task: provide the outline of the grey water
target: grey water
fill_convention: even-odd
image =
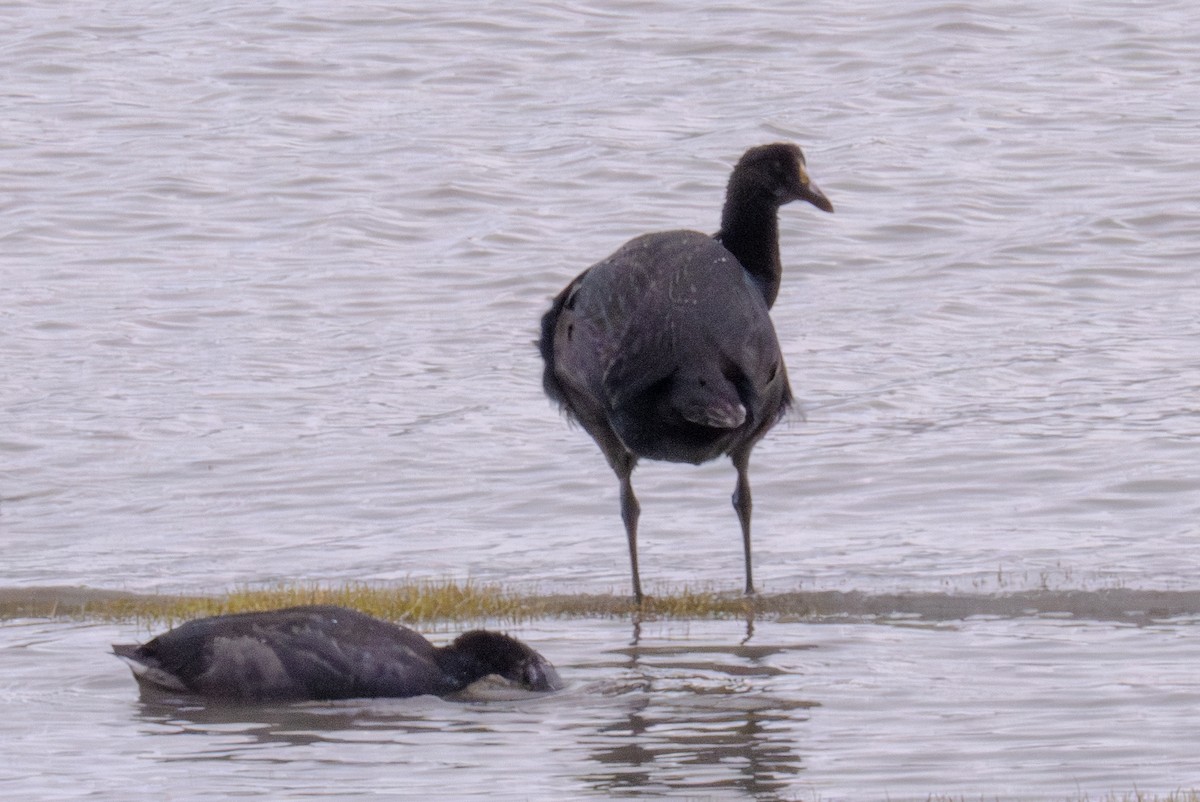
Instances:
[[[1189,2],[797,3],[550,2],[202,4],[33,1],[0,7],[0,588],[16,590],[65,585],[138,592],[207,593],[279,583],[459,579],[548,592],[627,592],[628,568],[613,476],[587,435],[566,425],[542,395],[534,339],[540,314],[567,280],[638,233],[671,228],[715,229],[729,167],[749,145],[797,141],[836,214],[789,205],[780,214],[785,277],[773,314],[800,408],[754,451],[756,581],[762,593],[809,591],[993,598],[1042,590],[1075,594],[1075,612],[916,617],[903,612],[752,622],[535,621],[509,627],[557,664],[571,688],[545,700],[468,704],[426,700],[244,711],[147,707],[106,644],[149,636],[144,626],[29,618],[0,622],[0,794],[20,799],[128,799],[131,789],[179,800],[248,795],[342,799],[413,794],[534,799],[589,797],[908,799],[943,793],[1008,798],[1067,798],[1200,787],[1194,732],[1197,607],[1118,618],[1099,613],[1106,591],[1200,592],[1200,273],[1200,8]],[[742,571],[730,467],[642,464],[634,478],[643,505],[640,568],[650,594],[687,586],[737,592]]]

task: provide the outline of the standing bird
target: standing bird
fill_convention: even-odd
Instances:
[[[743,534],[747,594],[753,594],[750,536],[751,496],[747,472],[750,451],[792,404],[792,395],[769,311],[778,294],[782,270],[778,241],[778,209],[785,204],[800,199],[830,213],[833,205],[809,179],[802,150],[789,143],[752,147],[738,162],[730,175],[719,232],[712,236],[685,230],[647,234],[631,240],[606,259],[585,270],[560,293],[542,319],[539,348],[545,363],[544,392],[595,439],[621,483],[621,511],[629,545],[635,601],[642,602],[636,543],[639,506],[630,479],[639,458],[699,464],[727,454],[738,471],[733,501]]]

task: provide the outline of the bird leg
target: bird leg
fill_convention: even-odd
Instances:
[[[637,525],[640,512],[640,506],[632,487],[631,476],[637,458],[628,454],[624,459],[614,460],[614,468],[620,481],[621,516],[626,530],[631,564],[633,593],[635,603],[641,605],[643,597],[640,581],[637,553]]]
[[[732,455],[732,459],[737,472],[737,483],[732,498],[732,503],[737,514],[742,530],[744,550],[746,583],[745,588],[745,595],[751,595],[755,593],[752,576],[751,546],[750,529],[752,506],[752,501],[748,473],[748,462],[749,456],[748,452]]]

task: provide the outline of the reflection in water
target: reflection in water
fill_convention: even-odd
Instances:
[[[1119,797],[1135,784],[1166,797],[1165,782],[1197,788],[1194,743],[1175,736],[1191,727],[1200,697],[1194,666],[1200,661],[1195,615],[1144,626],[1048,615],[1013,619],[976,617],[952,625],[924,620],[808,624],[759,620],[753,641],[741,645],[741,622],[646,623],[642,642],[627,646],[628,623],[572,619],[542,623],[536,638],[552,652],[570,686],[561,693],[539,699],[465,704],[432,698],[246,707],[138,703],[126,669],[103,652],[119,633],[112,626],[13,621],[0,628],[0,732],[10,760],[0,771],[7,799],[74,799],[81,787],[101,789],[89,799],[127,799],[130,776],[151,776],[181,802],[243,797],[252,792],[274,799],[338,798],[583,799],[646,796],[711,799],[907,798],[1003,796],[1017,798]],[[987,683],[978,682],[979,665],[994,666]]]
[[[420,710],[380,709],[373,705],[333,704],[259,706],[185,705],[163,700],[148,701],[142,700],[136,715],[157,735],[201,735],[207,738],[218,735],[226,739],[227,749],[214,749],[210,742],[203,755],[185,753],[180,760],[223,759],[236,755],[244,756],[248,745],[308,746],[314,743],[344,741],[348,731],[376,730],[388,733],[379,740],[392,740],[395,736],[431,730],[435,726]],[[277,752],[272,759],[280,759]]]
[[[655,640],[600,652],[567,670],[585,681],[559,694],[539,699],[465,703],[429,697],[274,705],[238,706],[141,699],[136,712],[143,733],[187,745],[182,749],[154,749],[155,761],[186,763],[221,761],[333,766],[377,760],[423,768],[440,765],[452,754],[453,764],[471,770],[463,778],[487,776],[498,782],[497,771],[519,786],[522,777],[554,765],[565,788],[579,794],[686,792],[775,798],[792,791],[805,764],[796,744],[803,743],[807,711],[817,704],[780,687],[795,679],[790,656],[815,647],[778,640],[768,645],[740,642],[738,635],[729,646],[707,639]],[[532,754],[528,744],[540,744]]]
[[[603,768],[582,778],[589,787],[599,791],[674,789],[704,790],[731,789],[754,796],[782,792],[803,768],[802,759],[795,749],[795,724],[808,718],[803,712],[817,703],[762,694],[757,681],[783,672],[763,661],[773,654],[811,648],[807,645],[756,647],[745,642],[730,647],[681,643],[667,646],[640,646],[636,644],[611,652],[628,658],[613,664],[622,666],[625,676],[607,692],[619,701],[620,717],[600,727],[591,758]]]

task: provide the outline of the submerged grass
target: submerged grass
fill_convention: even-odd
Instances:
[[[699,619],[748,617],[777,606],[759,598],[687,588],[647,597],[639,609],[628,597],[611,594],[542,594],[517,592],[495,585],[466,582],[422,580],[397,584],[345,583],[341,584],[289,583],[263,588],[242,588],[219,595],[154,595],[74,588],[11,589],[0,593],[0,618],[26,617],[67,617],[97,620],[135,620],[153,624],[173,625],[188,619],[221,614],[267,610],[303,604],[331,604],[353,608],[382,619],[410,623],[493,621],[513,623],[540,618],[567,617],[607,617],[637,615],[647,619]]]
[[[83,588],[0,588],[0,619],[22,617],[66,617],[105,620],[140,620],[171,623],[214,614],[264,610],[301,604],[334,604],[354,608],[380,618],[412,624],[482,622],[511,623],[543,618],[633,617],[646,621],[661,619],[694,620],[762,617],[780,620],[895,620],[929,622],[957,621],[976,616],[1019,617],[1046,615],[1137,623],[1183,616],[1200,616],[1200,591],[1142,591],[1128,588],[1093,591],[1030,591],[1001,595],[937,593],[866,593],[855,591],[792,591],[747,597],[735,591],[688,588],[665,588],[647,597],[640,607],[624,594],[547,594],[490,584],[444,580],[416,580],[392,584],[353,582],[334,584],[294,582],[268,587],[248,587],[217,595],[153,595]]]
[[[218,596],[135,596],[88,604],[79,614],[90,619],[135,620],[172,625],[188,619],[221,614],[261,611],[299,605],[336,605],[352,608],[382,619],[416,624],[443,621],[497,620],[518,621],[530,617],[533,611],[525,600],[494,586],[449,582],[421,581],[397,585],[292,583],[263,588],[241,588]]]

